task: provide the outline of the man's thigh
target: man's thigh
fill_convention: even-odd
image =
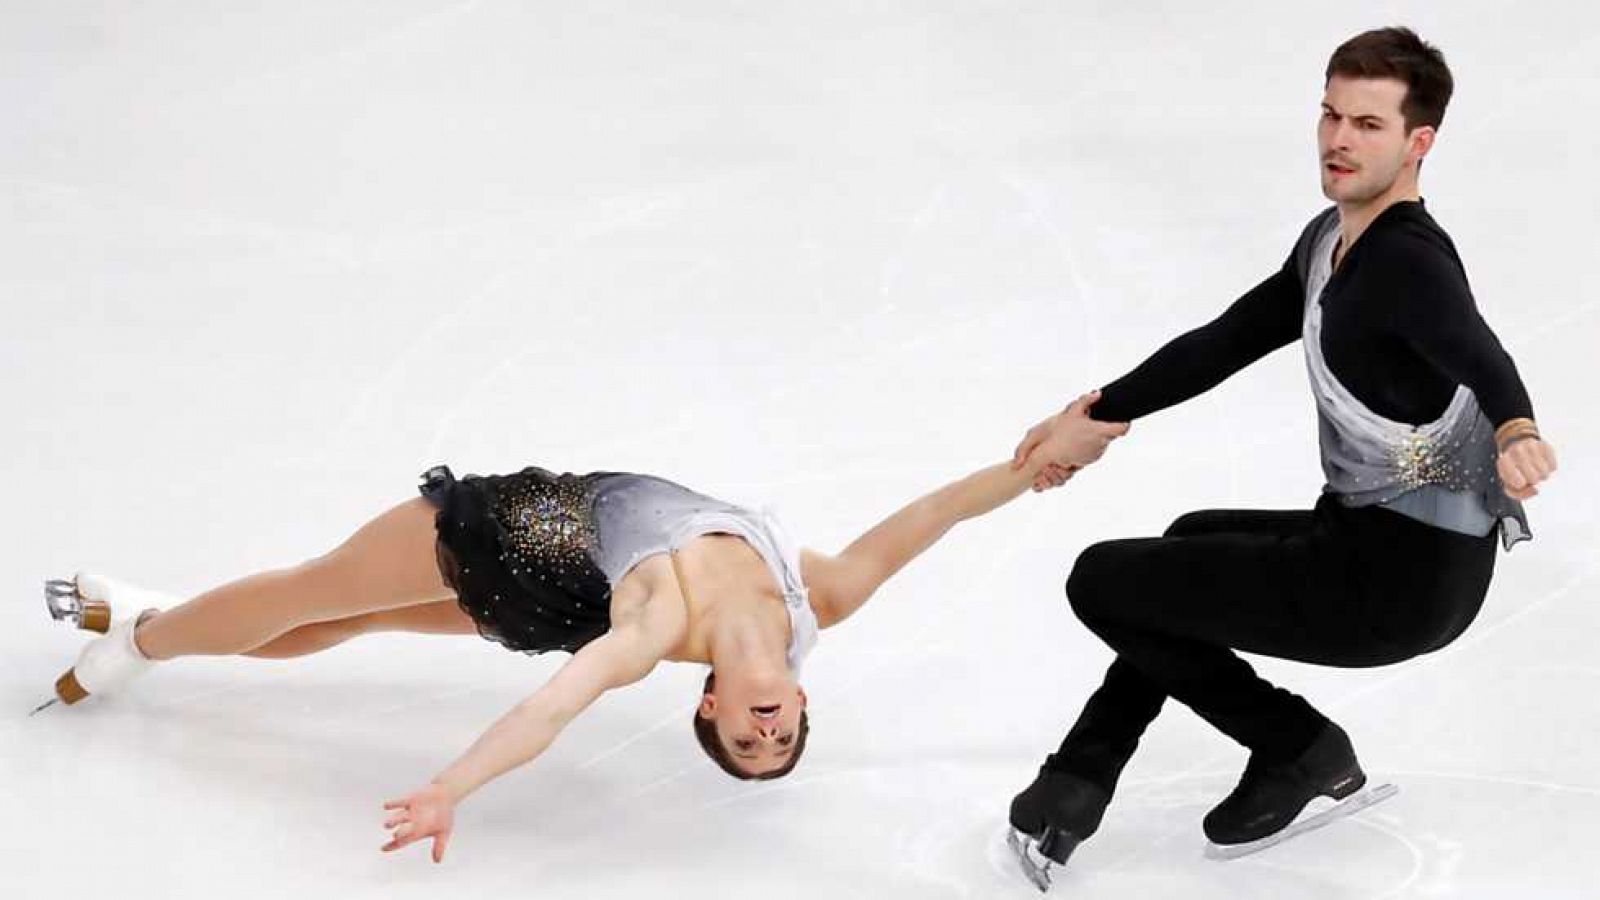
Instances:
[[[1066,588],[1074,609],[1088,626],[1108,625],[1123,633],[1132,628],[1267,655],[1328,664],[1357,664],[1366,651],[1365,600],[1340,542],[1294,513],[1213,512],[1173,536],[1109,541],[1091,546],[1081,554]],[[1229,520],[1241,527],[1225,530],[1218,526]]]

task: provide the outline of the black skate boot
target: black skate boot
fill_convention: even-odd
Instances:
[[[1032,783],[1014,798],[1010,808],[1008,842],[1018,857],[1026,876],[1043,892],[1050,886],[1049,868],[1053,864],[1064,864],[1079,844],[1097,831],[1111,796],[1109,791],[1087,779],[1071,773],[1050,770],[1051,756]]]
[[[1223,858],[1234,858],[1251,853],[1328,823],[1393,795],[1396,789],[1390,784],[1363,792],[1368,779],[1360,767],[1347,734],[1337,724],[1329,723],[1310,747],[1294,760],[1277,763],[1261,763],[1253,755],[1235,789],[1204,817],[1203,830],[1212,843],[1207,855]],[[1295,819],[1310,802],[1319,796],[1333,799],[1339,804],[1297,823]]]

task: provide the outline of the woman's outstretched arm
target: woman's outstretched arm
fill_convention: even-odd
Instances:
[[[985,514],[1014,499],[1030,487],[1051,454],[1030,457],[1033,461],[1019,468],[1008,462],[992,465],[949,484],[909,504],[864,533],[834,558],[810,552],[804,557],[805,574],[820,627],[830,626],[850,616],[889,578],[945,535],[955,524]],[[1086,465],[1098,458],[1109,442],[1127,432],[1127,424],[1098,422],[1088,417],[1086,397],[1062,414],[1064,424],[1048,449]]]
[[[432,858],[441,862],[452,830],[455,804],[489,781],[539,756],[574,718],[607,691],[642,680],[669,651],[677,636],[670,622],[652,621],[651,608],[670,614],[672,604],[650,603],[639,620],[620,625],[581,648],[547,683],[491,726],[468,750],[427,785],[405,797],[383,804],[390,813],[384,827],[394,831],[383,850],[391,851],[426,838],[433,838]]]

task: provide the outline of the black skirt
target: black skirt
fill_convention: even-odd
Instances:
[[[558,475],[534,466],[508,476],[465,476],[458,480],[445,465],[424,472],[419,492],[436,507],[437,556],[440,573],[483,636],[513,650],[533,654],[556,650],[574,652],[610,629],[610,586],[590,554],[599,539],[593,509],[595,481],[605,473]]]

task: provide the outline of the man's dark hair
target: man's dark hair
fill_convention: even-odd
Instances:
[[[703,750],[724,771],[736,778],[743,780],[773,780],[789,774],[798,762],[805,748],[809,731],[809,721],[806,711],[801,711],[799,724],[792,750],[785,763],[777,769],[763,773],[752,773],[742,770],[721,742],[715,726],[715,720],[700,716],[698,706],[693,715],[693,727],[696,738]],[[711,693],[714,687],[714,673],[709,673],[704,683],[703,693]]]
[[[1426,43],[1411,28],[1389,27],[1365,32],[1350,39],[1336,49],[1326,67],[1325,82],[1336,76],[1371,79],[1396,79],[1408,87],[1401,109],[1408,132],[1422,126],[1439,127],[1453,91],[1453,79],[1442,53],[1435,47]]]

